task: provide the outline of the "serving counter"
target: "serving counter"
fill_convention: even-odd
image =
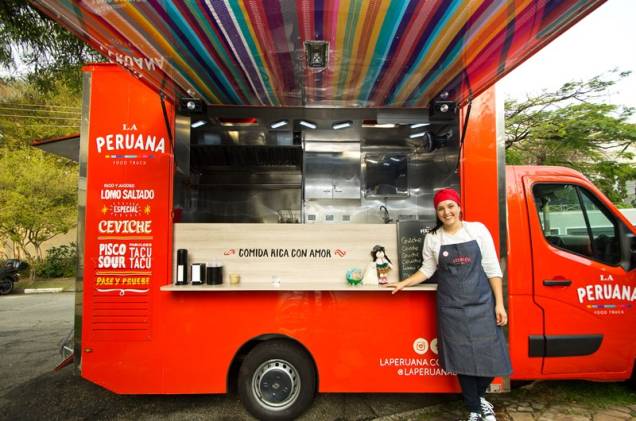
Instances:
[[[217,285],[165,285],[161,287],[161,291],[186,292],[226,292],[281,291],[324,291],[355,292],[370,291],[390,293],[392,288],[375,285],[348,285],[344,283],[341,285],[332,285],[328,284],[320,285],[313,283],[296,283],[282,284],[279,286],[268,285],[263,283],[251,283],[253,284],[242,283],[235,285],[225,283]],[[414,286],[403,289],[401,292],[415,291],[433,291],[437,290],[437,284],[431,283],[424,283],[419,285]]]
[[[399,281],[399,263],[396,224],[216,224],[178,223],[174,226],[173,261],[173,276],[176,280],[177,250],[188,250],[188,269],[192,264],[223,265],[223,283],[219,285],[175,285],[175,281],[160,288],[164,291],[198,292],[229,291],[391,291],[378,285],[375,276],[375,264],[370,251],[377,245],[383,246],[392,268],[387,277],[389,282]],[[349,285],[345,275],[353,270],[367,275],[362,285]],[[435,284],[425,284],[408,289],[421,291],[436,290]],[[229,282],[230,275],[240,278],[240,282],[235,285]]]

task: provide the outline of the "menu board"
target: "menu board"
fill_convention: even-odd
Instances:
[[[154,291],[159,291],[160,285],[169,282],[171,231],[172,147],[159,96],[144,84],[124,71],[108,66],[91,67],[90,124],[84,146],[87,152],[84,259],[84,321],[83,340],[116,341],[123,340],[152,341]],[[172,105],[166,104],[168,114],[172,115]]]
[[[111,73],[92,75],[101,81],[92,88],[91,113],[100,116],[91,120],[88,147],[88,180],[86,212],[86,247],[85,282],[93,284],[96,295],[140,296],[149,293],[155,277],[165,283],[168,278],[165,264],[169,241],[170,217],[171,149],[160,101],[155,93],[135,80],[129,81],[127,74]],[[123,85],[128,88],[113,91],[112,87]],[[126,107],[117,106],[121,102],[127,103]]]
[[[399,260],[399,276],[401,280],[406,278],[416,272],[422,266],[422,248],[424,239],[428,228],[432,227],[431,222],[420,220],[413,220],[409,221],[398,221],[397,226],[398,252]]]

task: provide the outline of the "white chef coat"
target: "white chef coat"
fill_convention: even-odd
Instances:
[[[434,234],[428,233],[425,238],[422,252],[423,258],[423,262],[422,266],[419,270],[429,278],[433,275],[437,268],[441,246],[444,245],[456,244],[476,240],[482,255],[482,266],[487,277],[502,277],[502,273],[492,237],[485,225],[479,222],[472,222],[462,221],[462,228],[452,235],[446,232],[440,227]]]

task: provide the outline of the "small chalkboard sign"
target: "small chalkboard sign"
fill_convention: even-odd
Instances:
[[[426,229],[434,225],[427,221],[417,220],[397,222],[398,255],[399,261],[399,276],[401,281],[416,272],[422,266],[422,249],[424,238],[426,234]]]

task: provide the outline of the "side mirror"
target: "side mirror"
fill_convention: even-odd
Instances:
[[[619,234],[625,232],[624,237],[623,235],[624,241],[621,243],[625,246],[626,252],[624,254],[625,258],[622,260],[628,262],[628,267],[623,266],[627,272],[636,269],[636,236],[630,231],[625,227],[624,230],[619,230]]]
[[[630,261],[630,265],[629,270],[633,270],[636,269],[636,236],[630,235],[631,239],[630,240],[630,252],[631,256]]]
[[[629,227],[619,222],[618,225],[618,229],[619,241],[621,249],[621,261],[620,265],[624,270],[628,272],[636,269],[636,235],[631,231]]]

